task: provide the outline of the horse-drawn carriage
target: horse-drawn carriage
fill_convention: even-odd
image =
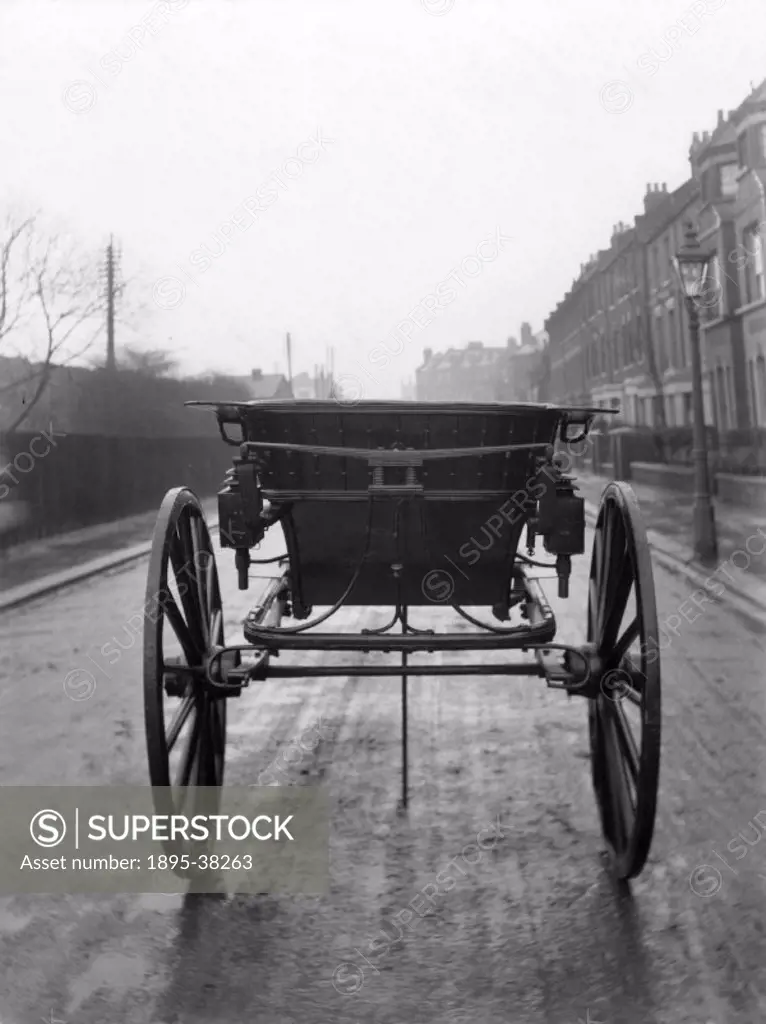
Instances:
[[[226,645],[215,552],[198,498],[185,487],[169,491],[160,509],[150,562],[146,599],[158,608],[145,630],[144,687],[150,778],[153,787],[222,786],[224,768],[227,701],[263,679],[321,676],[402,676],[402,805],[407,803],[407,680],[424,675],[533,675],[588,703],[592,777],[604,832],[618,877],[627,879],[641,872],[650,849],[655,817],[660,749],[660,677],[658,631],[651,560],[637,502],[628,485],[611,482],[603,492],[597,520],[588,588],[586,639],[579,647],[555,643],[556,619],[532,570],[555,570],[560,598],[568,598],[571,558],[585,551],[585,506],[563,464],[562,448],[584,442],[593,418],[604,410],[525,404],[444,404],[365,401],[352,406],[329,401],[280,401],[189,404],[213,406],[223,440],[239,450],[218,498],[221,547],[233,548],[240,589],[248,589],[251,565],[272,561],[277,573],[244,622],[244,644]],[[277,666],[272,663],[280,651],[398,652],[402,664]],[[390,606],[393,615],[385,626],[353,633],[312,629],[349,606]],[[436,603],[447,605],[475,628],[437,632],[412,625],[409,610]],[[531,655],[524,661],[411,664],[415,653],[518,651]],[[280,526],[287,552],[271,560],[251,557],[267,530]],[[168,637],[177,642],[181,657],[166,654]],[[493,623],[472,613],[478,606],[491,610]],[[538,538],[551,560],[540,561]]]

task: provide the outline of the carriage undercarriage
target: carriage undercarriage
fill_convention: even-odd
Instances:
[[[445,501],[441,491],[425,493],[412,468],[426,452],[365,450],[372,474],[366,491],[345,489],[341,497],[330,488],[262,490],[255,501],[245,470],[239,476],[246,499],[232,503],[230,486],[220,500],[222,543],[235,549],[241,589],[247,589],[251,550],[266,530],[254,530],[254,506],[264,527],[282,523],[288,553],[271,560],[278,572],[244,622],[244,643],[226,644],[215,554],[198,499],[182,487],[168,494],[158,517],[147,591],[157,601],[158,615],[145,637],[145,696],[150,775],[154,787],[222,786],[223,782],[228,701],[264,680],[328,677],[399,677],[401,685],[401,810],[408,804],[408,682],[420,676],[531,676],[588,704],[592,776],[603,828],[618,878],[635,877],[645,865],[653,833],[659,768],[660,692],[658,633],[651,564],[637,502],[628,485],[613,483],[605,489],[597,522],[589,582],[586,641],[578,646],[556,643],[556,619],[532,567],[557,571],[560,597],[568,597],[569,562],[581,542],[556,541],[555,521],[565,519],[574,491],[570,479],[557,470],[550,498],[565,496],[558,508],[542,495],[534,514],[526,507],[527,556],[515,549],[505,558],[501,591],[483,584],[494,623],[478,618],[447,595],[442,601],[419,599],[408,573],[402,535],[413,529],[401,509],[422,508],[425,501]],[[347,586],[322,614],[313,617],[302,586],[296,532],[280,513],[303,498],[327,500],[328,493],[351,523],[348,501],[365,502],[367,530],[356,565],[348,564]],[[385,590],[394,611],[385,626],[354,633],[317,630],[353,600],[370,549],[376,505],[398,503],[392,530],[394,559],[385,564]],[[275,665],[282,651],[399,654],[397,664]],[[474,631],[438,631],[413,625],[410,612],[434,602],[450,609]],[[245,468],[254,448],[303,449],[298,443],[244,443],[240,447]],[[504,651],[521,653],[525,659],[498,664],[474,659],[476,655]],[[311,456],[360,458],[358,450],[314,446]],[[538,535],[557,562],[540,563],[533,558]],[[381,466],[404,466],[406,475],[386,485]],[[168,634],[176,640],[181,656],[165,655],[163,642]],[[166,722],[165,699],[179,702]],[[422,654],[432,656],[426,664],[413,664],[409,658]],[[466,503],[489,491],[460,494]],[[464,663],[450,656],[461,652],[475,656]],[[544,446],[547,464],[555,466],[550,446]],[[172,778],[171,760],[178,749],[178,765]],[[438,453],[451,455],[476,450],[463,448]],[[629,721],[638,718],[637,737]],[[314,592],[325,595],[314,578]],[[483,451],[499,456],[497,446]]]

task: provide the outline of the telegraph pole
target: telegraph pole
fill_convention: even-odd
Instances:
[[[107,250],[107,345],[106,366],[107,370],[112,371],[116,370],[114,321],[115,317],[115,304],[114,300],[115,288],[115,262],[113,236],[110,236],[110,241]]]
[[[293,382],[292,365],[291,342],[290,332],[288,332],[286,336],[287,359],[288,373],[288,381],[291,387]]]

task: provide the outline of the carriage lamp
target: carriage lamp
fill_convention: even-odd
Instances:
[[[677,253],[674,262],[688,312],[692,369],[693,429],[694,492],[693,537],[695,554],[702,562],[715,562],[718,550],[715,517],[711,494],[710,476],[703,399],[699,304],[707,283],[710,263],[714,253],[702,249],[693,221],[686,221],[685,245]]]
[[[556,555],[556,571],[558,579],[558,596],[565,599],[569,594],[569,580],[571,573],[571,556],[585,553],[585,532],[584,499],[576,494],[572,479],[562,473],[559,466],[555,466],[553,478],[547,480],[545,489],[539,500],[536,528],[542,536],[544,548],[548,553]]]
[[[261,540],[265,529],[260,519],[263,502],[258,483],[255,464],[245,458],[234,458],[232,467],[227,473],[222,490],[218,494],[219,528],[221,547],[234,549],[239,589],[246,590],[249,585],[250,550]]]

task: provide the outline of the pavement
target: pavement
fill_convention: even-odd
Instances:
[[[630,485],[638,498],[654,560],[670,571],[685,578],[696,587],[718,595],[743,614],[754,617],[761,625],[766,614],[766,509],[761,517],[751,508],[714,501],[719,553],[715,564],[705,565],[696,558],[692,544],[693,496],[632,481]],[[584,472],[576,472],[576,486],[586,501],[586,516],[593,525],[604,487],[610,482],[608,478]]]
[[[0,611],[9,609],[148,555],[150,551],[152,534],[157,517],[158,508],[145,513],[31,542],[0,552]],[[217,498],[208,498],[201,503],[209,526],[217,524]]]

